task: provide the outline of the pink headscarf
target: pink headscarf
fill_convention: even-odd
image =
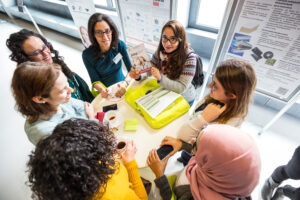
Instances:
[[[247,134],[236,128],[226,125],[210,125],[202,131],[203,133],[197,142],[198,149],[196,155],[192,157],[187,166],[186,174],[189,181],[193,197],[197,200],[225,200],[237,197],[248,197],[258,183],[261,165],[260,157],[258,149],[253,139]]]

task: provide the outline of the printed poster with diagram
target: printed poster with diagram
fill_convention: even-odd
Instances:
[[[143,42],[142,44],[132,47],[128,48],[127,51],[131,62],[133,67],[136,71],[139,71],[139,74],[145,73],[150,71],[151,70],[151,66],[149,56],[148,56],[145,48]]]
[[[95,6],[92,0],[66,0],[66,1],[74,22],[80,34],[81,38],[83,44],[86,48],[90,46],[91,44],[88,34],[87,28],[87,24],[90,16],[96,12]]]
[[[254,66],[258,80],[256,90],[260,91],[283,100],[288,98],[293,95],[293,92],[299,88],[300,80],[300,2],[289,0],[245,0],[241,11],[237,19],[230,41],[227,42],[228,46],[224,59],[236,58],[245,60],[249,62]]]
[[[150,93],[136,100],[136,103],[142,107],[152,118],[154,118],[158,115],[164,110],[178,98],[180,97],[180,95],[172,91],[170,91],[162,87],[158,89],[153,91]]]
[[[167,21],[171,19],[171,0],[118,0],[117,2],[119,6],[120,14],[120,18],[123,24],[126,39],[126,43],[131,46],[135,46],[143,42],[148,52],[154,53],[156,50],[159,43],[160,38],[161,30],[163,26]]]

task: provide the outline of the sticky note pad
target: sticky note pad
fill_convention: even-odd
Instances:
[[[128,119],[126,120],[125,121],[125,131],[136,131],[138,127],[138,120],[136,119]]]

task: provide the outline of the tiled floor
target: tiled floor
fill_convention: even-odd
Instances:
[[[0,14],[0,28],[1,32],[0,43],[1,62],[0,85],[1,102],[0,107],[1,112],[0,121],[2,129],[0,136],[0,156],[1,160],[0,171],[0,200],[31,199],[31,193],[29,189],[25,184],[27,180],[26,163],[28,159],[28,155],[34,148],[28,140],[23,130],[24,118],[14,110],[14,100],[10,91],[10,81],[16,65],[8,59],[9,51],[6,47],[5,42],[10,33],[17,31],[22,27],[33,28],[30,24],[18,21],[19,27],[2,19],[8,20],[4,15]],[[260,105],[251,105],[249,115],[246,121],[241,127],[251,134],[256,140],[260,150],[262,162],[262,167],[261,180],[259,185],[253,193],[253,199],[259,199],[258,191],[265,178],[270,175],[274,168],[281,164],[285,164],[290,158],[294,150],[300,143],[300,120],[286,115],[282,117],[267,131],[263,135],[259,136],[257,134],[262,125],[266,124],[276,113],[275,111],[264,107]],[[42,29],[45,35],[61,53],[65,57],[65,61],[72,70],[78,73],[89,83],[89,78],[82,61],[81,54],[83,47],[80,42],[72,38],[62,36],[48,30]],[[289,182],[293,185],[300,185],[300,181],[296,182]]]

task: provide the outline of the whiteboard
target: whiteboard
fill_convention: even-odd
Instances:
[[[258,80],[256,90],[265,95],[287,102],[299,91],[300,79],[300,22],[299,18],[300,10],[300,4],[295,1],[262,0],[236,0],[227,8],[225,16],[228,17],[223,22],[219,37],[220,42],[215,47],[211,68],[212,67],[214,71],[220,61],[231,58],[242,59],[247,61],[252,64],[255,69]]]
[[[122,29],[124,33],[125,37],[125,42],[130,46],[135,46],[143,42],[148,52],[154,53],[156,50],[160,40],[161,30],[165,23],[171,19],[175,15],[174,12],[172,14],[172,7],[175,3],[171,0],[116,0],[117,9],[120,20],[122,25]]]

